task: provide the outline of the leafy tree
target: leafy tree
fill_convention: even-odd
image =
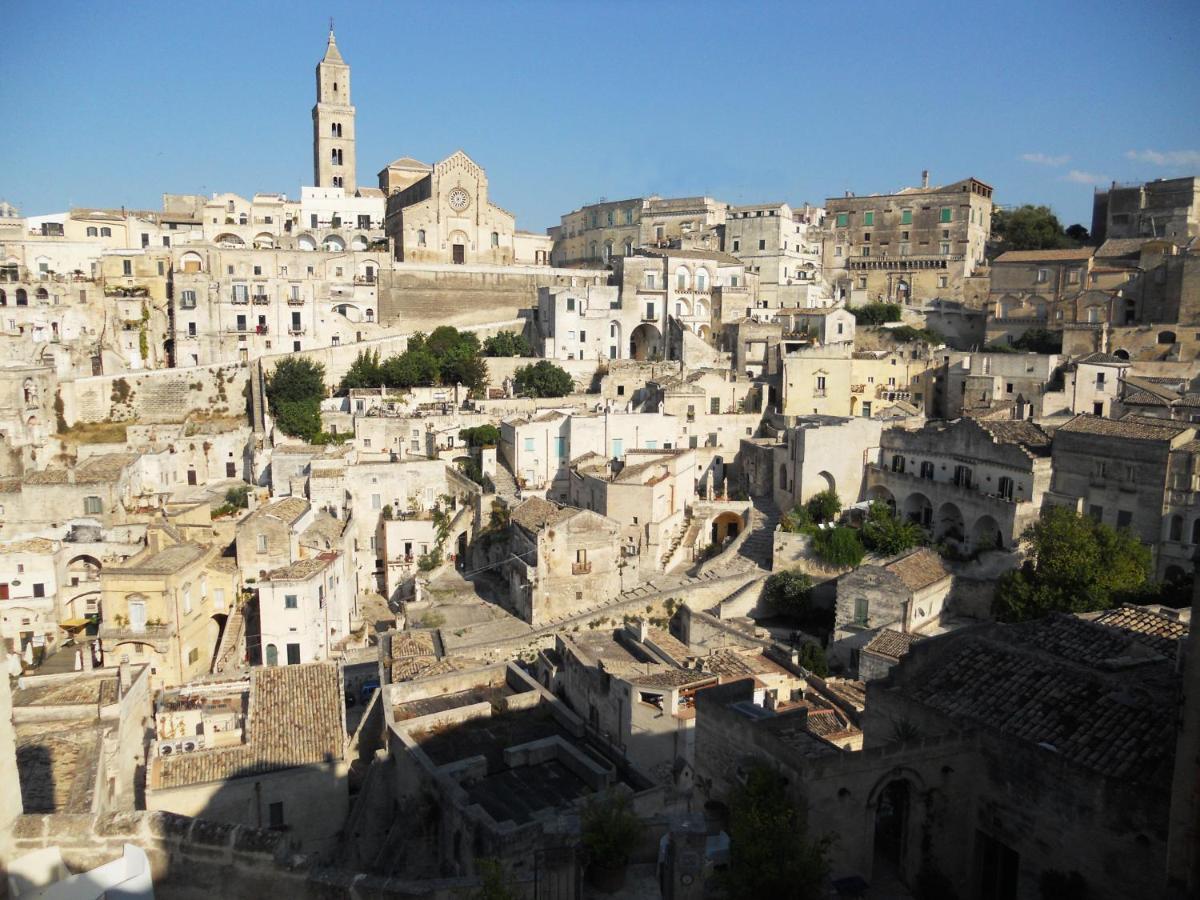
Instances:
[[[821,645],[813,641],[804,641],[798,649],[798,661],[800,665],[817,676],[824,677],[830,674],[826,654]]]
[[[532,356],[532,349],[523,335],[509,331],[502,331],[495,335],[487,338],[483,344],[483,355],[489,357],[511,357],[516,356],[525,357]]]
[[[866,553],[856,529],[842,526],[833,528],[817,530],[813,535],[811,547],[818,559],[831,566],[838,568],[851,568],[859,565]]]
[[[249,505],[249,487],[246,485],[240,485],[227,490],[225,497],[225,503],[232,507],[247,509]]]
[[[806,510],[811,520],[819,524],[823,524],[835,520],[842,508],[842,504],[835,490],[831,488],[823,491],[813,496],[806,504]]]
[[[797,569],[793,569],[774,573],[764,582],[763,597],[768,609],[774,614],[800,619],[810,615],[812,608],[811,600],[812,580],[807,574]]]
[[[732,798],[729,828],[730,856],[728,868],[718,876],[729,900],[765,900],[769,898],[788,898],[792,900],[816,900],[824,896],[824,882],[828,874],[829,838],[809,839],[806,820],[789,799],[780,776],[765,767],[756,767],[749,772],[745,786]]]
[[[269,408],[278,427],[285,433],[311,442],[321,432],[320,401],[325,395],[324,366],[303,357],[285,357],[276,366],[267,378],[265,388]]]
[[[1117,531],[1108,526],[1063,507],[1051,507],[1043,511],[1041,518],[1027,529],[1021,538],[1031,546],[1029,558],[1021,569],[1002,576],[997,585],[994,606],[997,619],[1013,622],[1039,618],[1055,611],[1072,613],[1102,610],[1146,590],[1150,564],[1150,551],[1127,530]]]
[[[376,388],[384,385],[384,375],[378,351],[365,350],[360,352],[342,379],[340,389],[344,392],[353,389]]]
[[[478,355],[478,345],[476,340],[473,348],[469,342],[463,342],[451,347],[441,355],[438,362],[439,368],[439,378],[442,384],[447,385],[461,384],[474,392],[480,390],[485,386],[487,379],[487,365]],[[468,336],[474,339],[474,334]]]
[[[570,375],[560,367],[547,360],[541,360],[534,364],[518,368],[514,376],[514,389],[519,396],[541,397],[561,397],[569,395],[574,390],[574,382]]]
[[[798,533],[809,531],[813,527],[812,518],[806,506],[798,504],[790,511],[781,517],[780,526],[785,532]]]
[[[1057,249],[1069,246],[1071,242],[1059,221],[1049,207],[1028,204],[1012,209],[999,209],[992,211],[991,236],[1003,244],[1003,250],[1032,250]]]
[[[643,828],[642,824],[632,809],[627,795],[610,792],[598,797],[591,797],[583,808],[581,815],[582,843],[587,853],[588,863],[601,868],[617,868],[626,864],[630,853],[640,836]]]
[[[891,556],[903,552],[924,542],[924,532],[917,523],[899,518],[886,503],[876,501],[870,505],[866,519],[861,530],[861,538],[866,548],[878,554]]]
[[[272,372],[267,376],[265,388],[268,400],[272,405],[280,402],[313,399],[319,400],[325,397],[324,370],[323,365],[303,357],[286,357],[277,364]]]
[[[886,331],[897,343],[923,343],[933,345],[945,344],[945,339],[939,332],[929,329],[921,329],[908,325],[902,325]]]
[[[431,385],[438,382],[440,369],[437,358],[422,346],[415,348],[409,348],[403,353],[389,358],[382,364],[383,382],[390,387],[409,388],[422,385]]]
[[[499,429],[494,425],[487,424],[459,430],[459,438],[466,441],[470,447],[494,446],[499,444],[501,434]]]
[[[876,302],[849,310],[854,316],[858,325],[869,326],[876,326],[891,322],[902,321],[901,307],[897,304]]]
[[[1088,229],[1081,224],[1076,223],[1066,228],[1065,233],[1068,238],[1081,245],[1085,244],[1090,241],[1091,237]]]

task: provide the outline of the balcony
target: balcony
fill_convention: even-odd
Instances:
[[[99,635],[102,639],[115,641],[144,640],[156,642],[164,642],[170,639],[173,630],[170,625],[160,624],[146,624],[140,627],[136,627],[130,624],[119,624],[114,622],[102,621],[99,628]]]
[[[306,334],[306,328],[302,326],[293,325],[288,328],[288,335],[298,336]]]
[[[592,570],[592,566],[591,562],[577,562],[572,564],[572,575],[584,575],[591,574]]]
[[[355,276],[354,281],[354,285],[372,285],[376,284],[376,278],[373,276]]]
[[[235,305],[249,305],[249,297],[245,295],[240,295],[234,294],[231,298],[231,303]]]
[[[303,306],[305,302],[304,298],[300,297],[289,297],[286,302],[290,306]]]
[[[269,297],[263,293],[258,295],[254,295],[253,300],[254,305],[269,305],[270,301]]]

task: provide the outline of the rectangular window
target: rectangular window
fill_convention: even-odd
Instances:
[[[1117,529],[1128,529],[1132,524],[1132,512],[1127,510],[1119,510],[1117,517]]]
[[[285,595],[285,609],[298,609],[298,595],[289,595]]]
[[[901,224],[911,224],[913,219],[912,216],[912,209],[906,209],[901,211]]]
[[[874,211],[867,211],[864,215],[864,225],[869,226],[874,226]]]
[[[940,245],[940,255],[949,255],[951,252],[951,244],[948,242],[941,242]]]
[[[740,241],[736,239],[733,241],[733,245],[732,249],[735,254],[740,250]]]
[[[265,553],[268,549],[268,540],[266,534],[259,534],[257,537],[257,551],[260,553]]]
[[[716,397],[712,397],[710,400],[710,414],[719,414],[720,410],[720,398]]]
[[[45,597],[45,588],[44,584],[39,583],[34,583],[32,586],[34,598],[40,598]]]
[[[381,494],[371,494],[371,508],[376,510],[381,509]]]
[[[645,449],[654,450],[658,449],[658,444],[657,440],[645,440]]]
[[[531,437],[526,437],[523,441],[523,447],[526,452],[533,452],[535,448],[535,439]]]
[[[297,643],[289,643],[287,646],[287,663],[290,665],[296,665],[300,663],[300,645]]]
[[[848,213],[838,213],[836,216],[836,223],[837,227],[843,228],[848,226]]]
[[[952,209],[948,207],[945,207],[940,210],[939,222],[944,223],[948,223],[952,221]]]
[[[189,652],[187,657],[189,665],[194,664],[198,661],[199,657],[199,648],[192,648]]]
[[[759,239],[759,245],[758,250],[766,250],[766,243],[765,239]]]
[[[854,624],[861,627],[865,627],[868,625],[869,613],[869,601],[865,598],[855,598],[854,603]]]
[[[612,457],[617,458],[623,457],[623,438],[612,438]]]

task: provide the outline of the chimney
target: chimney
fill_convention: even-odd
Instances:
[[[929,170],[922,170],[922,188],[929,188]]]

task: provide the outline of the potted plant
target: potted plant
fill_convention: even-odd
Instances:
[[[627,795],[611,792],[589,799],[581,814],[582,843],[585,850],[588,882],[600,892],[611,893],[624,887],[629,856],[642,832],[642,824],[631,808]]]

